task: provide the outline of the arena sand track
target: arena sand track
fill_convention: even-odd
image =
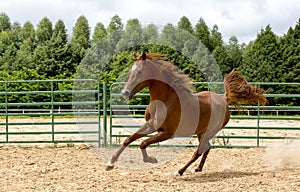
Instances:
[[[272,148],[232,149],[212,149],[209,155],[202,173],[190,173],[199,162],[191,166],[183,176],[174,176],[173,174],[187,162],[193,153],[194,148],[183,149],[180,154],[170,161],[153,168],[143,169],[131,169],[123,167],[116,167],[113,171],[105,172],[105,164],[107,160],[101,159],[95,152],[84,145],[77,145],[73,147],[64,147],[60,148],[45,146],[22,147],[12,146],[0,146],[0,191],[6,192],[11,191],[104,191],[178,191],[244,191],[300,191],[300,175],[299,150],[292,147],[281,150],[285,147],[279,146]],[[122,155],[126,155],[125,151]]]

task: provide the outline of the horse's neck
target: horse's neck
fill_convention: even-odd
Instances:
[[[192,98],[196,97],[195,96],[189,92],[183,89],[182,90],[178,88],[173,87],[161,81],[155,80],[153,80],[150,85],[149,87],[150,97],[150,101],[158,100],[162,101],[166,101],[170,99],[171,98],[176,98],[179,100],[181,100],[181,102],[188,101]]]
[[[150,85],[149,88],[150,96],[150,100],[153,101],[155,100],[166,101],[171,94],[175,93],[174,89],[172,88],[167,84],[160,81],[154,80],[153,80]]]

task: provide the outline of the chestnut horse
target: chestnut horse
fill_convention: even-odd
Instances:
[[[145,111],[145,117],[146,123],[135,133],[127,138],[119,149],[115,153],[107,164],[106,170],[112,170],[120,155],[129,144],[138,139],[152,133],[156,132],[158,133],[141,142],[140,147],[144,162],[157,163],[156,158],[148,155],[145,149],[151,144],[159,142],[178,136],[182,136],[197,135],[199,143],[198,147],[191,159],[185,166],[178,171],[177,175],[182,175],[187,168],[203,154],[199,167],[194,171],[201,172],[210,149],[210,145],[209,140],[217,134],[228,122],[230,118],[230,112],[228,106],[228,101],[237,107],[242,103],[266,105],[267,100],[263,95],[264,91],[249,84],[237,71],[233,70],[224,78],[225,96],[221,96],[216,93],[207,91],[193,94],[191,90],[191,83],[187,76],[182,74],[177,71],[172,63],[167,61],[166,55],[158,54],[147,54],[144,52],[139,56],[134,55],[135,61],[130,71],[129,79],[121,93],[125,99],[130,100],[134,95],[145,87],[149,87],[150,97],[150,102]]]

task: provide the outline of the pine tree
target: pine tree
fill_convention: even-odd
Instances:
[[[227,74],[233,69],[232,62],[232,61],[227,52],[226,48],[222,45],[221,46],[217,46],[213,51],[212,54],[217,63],[218,64],[223,76],[226,74]]]
[[[179,29],[184,30],[192,34],[194,34],[193,28],[191,23],[187,17],[185,16],[181,17],[181,18],[177,25]]]
[[[149,44],[153,44],[157,42],[159,36],[158,34],[158,30],[157,26],[154,25],[154,24],[150,24],[146,26],[143,30],[143,40],[144,42]]]
[[[108,27],[107,29],[107,33],[111,33],[123,31],[123,25],[122,21],[118,15],[116,15],[112,17]]]
[[[122,33],[121,38],[118,43],[117,46],[117,51],[119,52],[125,49],[131,48],[136,49],[136,47],[141,45],[144,44],[142,35],[142,31],[143,31],[140,23],[138,19],[131,19],[127,21],[124,33]]]
[[[161,41],[162,45],[167,46],[178,51],[182,51],[184,45],[182,43],[181,45],[182,38],[181,40],[179,36],[178,29],[176,27],[171,24],[166,24],[163,29],[160,38],[160,43]],[[187,31],[186,33],[188,33]]]
[[[73,29],[71,40],[68,43],[68,49],[70,54],[71,62],[72,63],[77,66],[78,65],[80,64],[86,53],[90,47],[90,28],[87,20],[84,16],[80,16],[77,20]]]
[[[71,62],[73,61],[66,55],[68,54],[67,50],[68,50],[66,45],[65,45],[61,36],[57,36],[55,37],[53,36],[50,40],[40,45],[35,49],[33,57],[33,61],[35,65],[35,69],[37,70],[40,75],[43,75],[48,78],[53,78],[62,74],[65,78],[69,77],[75,72],[75,68],[76,64]]]
[[[113,48],[115,48],[116,47],[118,43],[121,38],[123,31],[123,26],[124,28],[122,21],[118,15],[116,15],[112,17],[107,29],[108,37],[110,46]]]
[[[13,40],[16,48],[19,49],[24,39],[22,37],[22,29],[21,25],[17,22],[14,22],[12,26],[12,30]]]
[[[71,40],[71,42],[79,44],[83,49],[88,49],[90,46],[90,28],[88,22],[88,21],[84,16],[80,16],[77,20],[74,27],[73,28]]]
[[[11,31],[3,31],[1,32],[0,33],[0,58],[3,55],[9,45],[10,46],[12,44],[14,44],[13,37],[13,35]]]
[[[240,45],[238,40],[237,37],[233,36],[229,39],[229,42],[227,46],[226,44],[226,49],[231,62],[232,62],[231,66],[232,70],[234,68],[238,68],[241,64],[242,60],[242,56],[243,50],[244,49],[243,45]]]
[[[41,44],[51,39],[53,32],[52,26],[52,22],[48,19],[50,18],[45,17],[39,22],[38,27],[36,31],[36,40],[37,44]]]
[[[246,49],[243,55],[243,63],[240,67],[240,69],[245,76],[247,76],[248,80],[256,82],[273,82],[278,81],[278,77],[280,77],[281,71],[279,45],[278,38],[273,32],[269,24],[264,30],[263,28],[257,36],[256,40],[250,45]]]
[[[195,27],[195,35],[207,48],[211,53],[213,51],[211,39],[210,35],[210,31],[203,18],[200,18],[198,22]]]
[[[11,24],[10,19],[6,13],[0,13],[0,32],[5,31],[10,31],[11,29]]]
[[[14,61],[15,59],[15,55],[17,50],[15,46],[14,37],[14,36],[11,30],[0,31],[0,70],[4,70],[8,72],[9,73],[11,73],[11,65]]]
[[[11,73],[13,71],[12,64],[15,60],[15,57],[17,50],[14,44],[13,43],[9,45],[5,48],[5,50],[3,54],[1,58],[0,56],[0,70],[4,70],[8,72],[9,73]]]
[[[281,38],[281,42],[280,45],[282,54],[283,70],[282,81],[287,82],[300,82],[300,18],[294,29],[292,28],[289,29],[286,35],[285,35]]]
[[[29,39],[24,40],[22,44],[16,54],[16,58],[13,64],[12,65],[14,71],[23,70],[21,69],[26,68],[33,69],[34,68],[33,61],[33,57],[32,59],[33,53],[33,44],[31,40],[31,39],[27,38]]]
[[[300,18],[294,29],[290,27],[287,33],[280,40],[280,47],[282,62],[282,72],[281,76],[280,81],[285,82],[300,82]],[[300,87],[298,86],[292,86],[294,85],[289,86],[285,85],[287,86],[282,87],[279,93],[283,93],[298,94],[300,91]],[[300,102],[298,98],[284,98],[279,101],[279,103],[283,103],[289,105],[294,105],[299,106]]]
[[[222,46],[223,45],[222,34],[218,31],[218,27],[217,25],[213,25],[213,27],[211,31],[211,48],[212,50],[219,46]]]
[[[34,43],[35,31],[34,26],[29,21],[25,23],[24,24],[22,28],[22,31],[21,32],[23,41],[29,39]]]
[[[58,20],[55,25],[53,32],[53,36],[52,38],[60,36],[58,37],[60,37],[62,42],[60,43],[65,44],[67,43],[67,30],[63,21],[62,20]]]
[[[107,35],[107,33],[105,27],[102,23],[97,23],[95,27],[92,39],[92,44],[95,45],[103,38]]]
[[[36,49],[34,50],[33,59],[35,67],[40,75],[44,75],[48,78],[60,77],[62,75],[66,78],[70,77],[75,71],[74,63],[72,63],[72,59],[68,51],[67,42],[67,38],[66,29],[63,21],[59,20],[56,24],[54,28],[52,37],[48,40],[43,43],[38,45]]]

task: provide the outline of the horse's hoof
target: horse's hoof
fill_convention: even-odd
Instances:
[[[195,172],[202,172],[202,168],[197,168],[196,167]]]
[[[182,176],[182,173],[176,172],[174,174],[175,177]]]
[[[114,168],[114,164],[113,163],[112,164],[110,160],[107,164],[106,168],[104,169],[107,171],[109,171],[113,169]]]
[[[150,163],[155,164],[153,163],[158,163],[157,159],[154,157],[150,157],[150,156],[142,160],[146,163]]]
[[[113,166],[109,166],[107,165],[105,169],[105,171],[109,171],[113,169],[115,167]]]

